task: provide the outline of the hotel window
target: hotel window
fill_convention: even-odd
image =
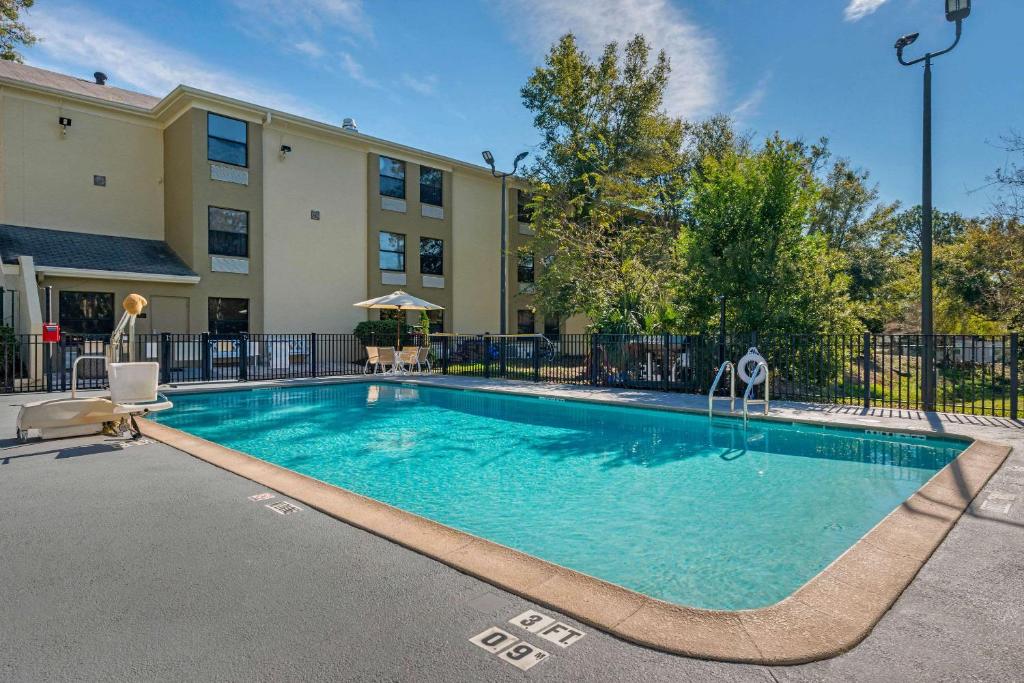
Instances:
[[[211,206],[208,210],[208,252],[212,255],[235,257],[248,257],[248,212]]]
[[[210,334],[219,335],[231,335],[245,333],[249,331],[249,299],[235,298],[210,297],[208,301],[208,321]]]
[[[427,315],[430,321],[429,330],[432,334],[443,332],[444,310],[432,310],[427,312]]]
[[[544,336],[554,336],[556,337],[560,335],[560,317],[556,315],[546,315],[544,318]]]
[[[223,116],[209,112],[208,117],[208,160],[220,162],[243,167],[247,167],[247,122]]]
[[[59,299],[59,323],[62,331],[71,334],[97,334],[110,335],[114,329],[114,293],[84,292],[75,292],[61,291]]]
[[[420,199],[421,203],[437,206],[442,206],[443,202],[443,172],[440,170],[424,166],[420,166]]]
[[[528,205],[532,199],[529,194],[521,190],[517,190],[517,219],[519,223],[531,223],[532,219],[532,212],[528,207]]]
[[[520,309],[517,313],[517,326],[519,334],[533,334],[535,330],[535,315],[533,311],[528,309]]]
[[[379,233],[379,266],[381,270],[405,272],[405,235],[383,231]]]
[[[405,199],[405,162],[393,159],[382,155],[379,159],[380,195],[400,199]]]
[[[520,253],[518,257],[517,280],[521,283],[534,283],[534,258],[533,254]]]
[[[420,270],[421,274],[434,275],[443,276],[443,241],[439,239],[420,237]]]

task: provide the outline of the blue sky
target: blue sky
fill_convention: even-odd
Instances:
[[[27,63],[87,77],[95,70],[106,71],[113,85],[162,95],[181,82],[337,124],[345,117],[355,117],[362,132],[477,163],[482,149],[492,149],[500,163],[538,143],[528,113],[520,106],[519,89],[559,34],[572,30],[588,50],[596,53],[604,43],[640,32],[671,56],[674,74],[665,103],[671,113],[694,119],[718,112],[733,114],[742,129],[763,137],[778,129],[785,136],[812,140],[828,135],[836,154],[870,170],[884,200],[919,202],[921,69],[898,66],[891,46],[899,35],[920,30],[921,37],[907,55],[947,46],[954,28],[943,19],[942,0],[502,0],[474,2],[467,0],[180,0],[176,2],[38,0],[26,19],[42,41],[25,53]],[[1020,78],[1019,32],[1024,23],[1024,1],[977,0],[957,51],[936,61],[934,73],[935,202],[940,209],[985,213],[993,198],[984,178],[1009,160],[998,147],[999,136],[1024,127],[1024,79]]]

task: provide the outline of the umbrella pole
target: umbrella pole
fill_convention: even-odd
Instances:
[[[400,334],[402,322],[403,309],[399,308],[399,315],[396,320],[396,353],[400,350],[401,346],[400,339]]]

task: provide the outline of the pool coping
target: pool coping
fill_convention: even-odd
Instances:
[[[785,599],[768,607],[732,611],[701,609],[669,603],[535,557],[206,440],[148,420],[139,421],[145,435],[292,498],[337,519],[387,539],[524,598],[556,610],[630,642],[679,655],[723,661],[771,665],[799,664],[836,656],[859,644],[905,589],[1012,449],[1008,446],[957,435],[941,436],[971,442],[965,450],[818,574]],[[390,382],[535,397],[537,393],[517,391],[515,386],[479,388],[408,378],[359,377],[354,379],[272,382],[244,387],[237,385],[179,387],[168,393],[199,393],[279,386],[365,382]],[[685,407],[637,404],[633,396],[629,407],[685,413],[707,413]],[[821,420],[757,416],[750,420],[823,425]],[[614,406],[621,404],[605,399],[567,398],[563,400]],[[888,432],[935,436],[932,431],[892,428]]]

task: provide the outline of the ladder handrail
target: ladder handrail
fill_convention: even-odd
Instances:
[[[735,365],[730,361],[725,361],[720,367],[717,373],[708,395],[708,413],[710,418],[713,413],[713,402],[715,392],[726,369],[730,370],[730,413],[734,411],[735,407]]]
[[[753,401],[756,403],[764,403],[764,414],[767,415],[769,411],[769,393],[770,379],[769,368],[765,362],[759,362],[749,380],[743,396],[743,413],[744,425],[746,425],[748,414],[748,405],[750,402],[750,396],[754,388],[763,368],[764,374],[765,393],[763,401]]]

